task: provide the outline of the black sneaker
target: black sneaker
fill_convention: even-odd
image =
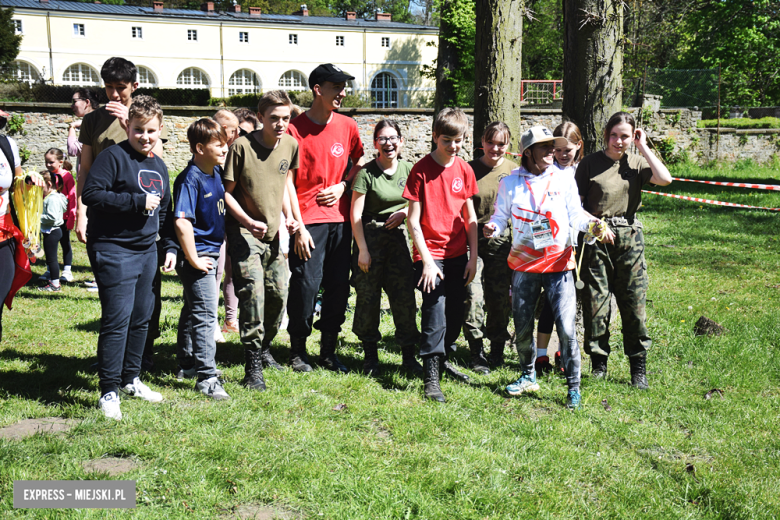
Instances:
[[[48,283],[42,286],[38,287],[38,290],[42,291],[51,292],[60,292],[61,290],[61,286],[57,285],[56,287],[50,280]]]

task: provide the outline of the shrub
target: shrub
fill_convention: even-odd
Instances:
[[[725,119],[721,118],[721,128],[753,129],[764,128],[780,128],[780,118],[770,117],[766,117],[758,119],[743,118]],[[698,120],[697,126],[700,128],[716,128],[718,123],[717,119]]]

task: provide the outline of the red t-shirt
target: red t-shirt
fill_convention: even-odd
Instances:
[[[466,227],[462,212],[466,200],[479,192],[473,170],[463,159],[456,157],[452,165],[446,168],[438,164],[429,154],[414,165],[408,177],[403,197],[411,201],[417,201],[422,203],[420,223],[425,242],[431,255],[435,259],[455,258],[467,253],[468,245]],[[413,256],[415,262],[420,261],[421,257],[415,246]]]
[[[342,196],[338,203],[330,207],[317,204],[316,197],[319,192],[342,181],[345,176],[349,158],[356,162],[364,153],[357,124],[354,119],[334,112],[331,121],[325,125],[319,125],[311,121],[305,112],[291,121],[287,132],[298,140],[299,148],[299,166],[295,175],[295,183],[301,214],[304,224],[348,222],[351,200],[350,196]]]

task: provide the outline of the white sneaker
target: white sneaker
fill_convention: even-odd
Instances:
[[[153,391],[136,377],[132,384],[128,384],[120,390],[128,396],[140,398],[149,402],[156,403],[163,401],[161,393]]]
[[[217,376],[207,379],[196,383],[195,389],[203,394],[216,400],[227,400],[231,397],[227,394]]]
[[[100,408],[106,418],[110,418],[119,421],[122,419],[122,415],[120,407],[120,401],[117,393],[112,391],[102,396],[99,401]]]
[[[60,278],[60,281],[63,281],[69,283],[73,282],[73,276],[71,270],[64,270]]]
[[[226,340],[219,328],[215,329],[214,339],[216,343],[226,343]]]

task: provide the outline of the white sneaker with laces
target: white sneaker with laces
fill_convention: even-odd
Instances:
[[[61,281],[64,281],[69,283],[73,282],[73,276],[71,271],[69,270],[64,270],[60,278]]]
[[[122,415],[120,407],[120,400],[116,392],[111,391],[102,396],[99,401],[100,408],[106,418],[110,418],[119,421],[122,419]]]
[[[217,376],[207,379],[196,383],[195,389],[203,394],[216,400],[227,400],[231,397],[227,394]]]
[[[162,402],[163,400],[161,393],[153,391],[146,385],[140,381],[140,380],[137,376],[131,384],[126,385],[120,390],[125,394],[132,397],[135,397],[154,403]]]

